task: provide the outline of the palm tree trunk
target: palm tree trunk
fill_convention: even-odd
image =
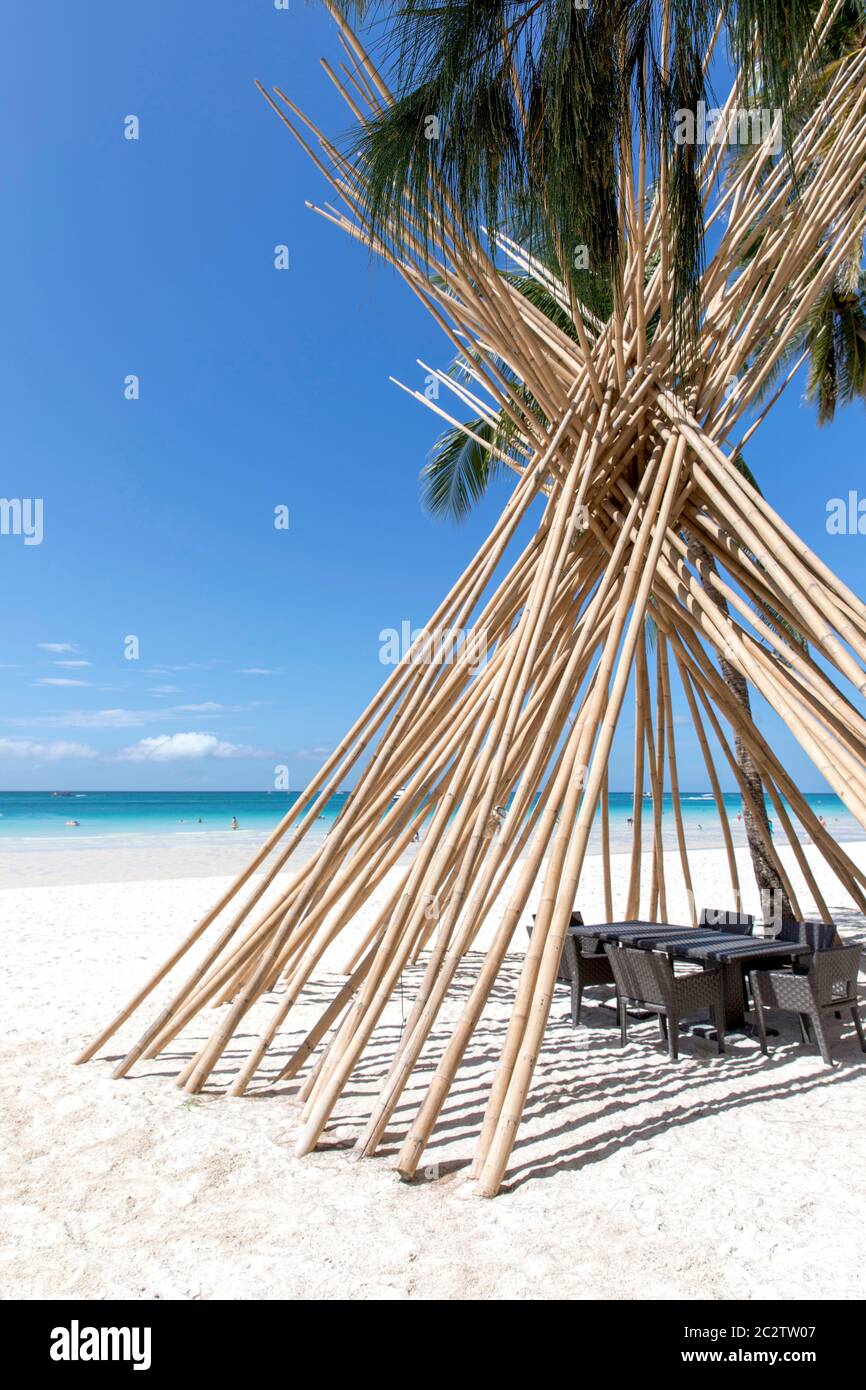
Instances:
[[[762,779],[749,749],[735,729],[735,753],[739,769],[756,808],[756,816],[743,800],[743,817],[756,883],[762,894],[766,891],[780,896],[770,898],[770,903],[780,909],[782,922],[793,919],[794,913],[777,871],[767,856],[763,836],[769,839],[770,829],[766,811]],[[728,603],[711,582],[711,576],[718,572],[714,557],[698,538],[686,530],[683,535],[689,547],[690,556],[698,571],[702,587],[725,615],[729,614]],[[724,682],[743,711],[747,721],[751,721],[751,707],[747,680],[725,657],[719,654],[719,665]]]

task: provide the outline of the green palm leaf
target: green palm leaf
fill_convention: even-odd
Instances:
[[[485,493],[492,479],[504,471],[505,465],[462,429],[452,426],[439,437],[421,474],[423,507],[437,518],[450,517],[455,520],[463,520]],[[497,427],[478,417],[465,423],[467,428],[487,443],[496,447],[499,434]]]

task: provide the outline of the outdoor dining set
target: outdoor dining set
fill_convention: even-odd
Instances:
[[[775,938],[755,937],[752,915],[713,909],[702,909],[698,927],[631,921],[590,925],[575,911],[564,944],[558,979],[571,987],[571,1025],[580,1024],[583,990],[593,986],[614,986],[621,1045],[628,1043],[628,1016],[657,1017],[660,1034],[673,1060],[677,1059],[680,1034],[685,1030],[715,1039],[719,1053],[723,1054],[725,1034],[756,1034],[763,1054],[768,1054],[768,1037],[776,1034],[767,1024],[764,1012],[769,1009],[797,1014],[804,1043],[816,1041],[825,1064],[833,1066],[825,1021],[830,1014],[841,1020],[850,1013],[863,1052],[866,1045],[858,1004],[857,982],[861,953],[860,945],[843,945],[833,923],[785,922]],[[750,999],[754,1025],[745,1019]]]

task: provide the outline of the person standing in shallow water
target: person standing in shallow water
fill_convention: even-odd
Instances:
[[[231,822],[231,830],[239,830],[239,824],[236,816],[233,816]]]

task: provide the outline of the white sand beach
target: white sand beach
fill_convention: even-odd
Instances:
[[[143,1062],[123,1082],[110,1080],[111,1064],[141,1032],[166,990],[88,1066],[75,1067],[72,1056],[104,1025],[214,900],[224,881],[214,877],[82,883],[59,852],[51,885],[0,891],[6,970],[6,1006],[2,1045],[2,1285],[27,1298],[618,1298],[853,1298],[862,1296],[859,1269],[866,1216],[866,1172],[861,1158],[866,1115],[866,1061],[847,1022],[832,1072],[799,1039],[793,1018],[779,1016],[769,1060],[748,1037],[730,1038],[725,1059],[707,1042],[686,1038],[678,1065],[666,1059],[653,1022],[632,1024],[630,1046],[621,1052],[612,1015],[587,996],[586,1027],[570,1028],[567,990],[559,991],[502,1194],[491,1202],[476,1198],[467,1171],[519,972],[525,935],[522,927],[446,1106],[417,1183],[403,1184],[391,1169],[397,1143],[481,958],[470,955],[378,1156],[354,1161],[351,1147],[394,1045],[418,974],[409,971],[317,1152],[302,1160],[292,1156],[298,1124],[297,1082],[260,1085],[243,1099],[183,1095],[171,1079],[204,1035],[199,1021],[157,1062]],[[315,1016],[312,1007],[343,980],[338,973],[374,908],[368,904],[292,1014],[264,1064],[272,1073]],[[866,941],[866,924],[810,847],[809,858],[846,939]],[[724,906],[731,897],[722,850],[692,855],[699,900]],[[600,864],[588,860],[578,901],[588,921],[601,916]],[[758,909],[747,857],[739,852],[747,908]],[[249,1034],[267,1018],[273,995],[247,1019]],[[672,893],[668,914],[683,922],[686,908]],[[866,843],[846,847],[866,865]]]

